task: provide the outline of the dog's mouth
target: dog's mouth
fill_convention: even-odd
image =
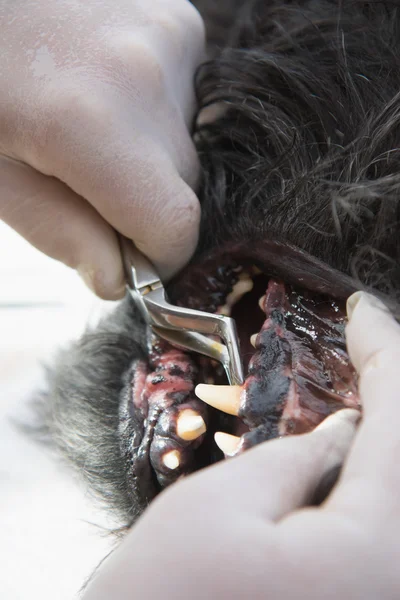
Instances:
[[[344,336],[345,318],[345,298],[355,290],[351,280],[297,249],[279,243],[262,241],[258,243],[228,244],[195,261],[167,290],[172,301],[183,306],[229,315],[236,321],[245,373],[244,386],[228,386],[222,366],[206,358],[189,354],[173,347],[150,333],[148,361],[136,360],[131,368],[120,411],[120,430],[121,450],[126,460],[128,477],[147,501],[178,478],[223,458],[239,454],[249,448],[271,438],[310,431],[328,415],[344,407],[359,408],[356,373],[347,355]]]

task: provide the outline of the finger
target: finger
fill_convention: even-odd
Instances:
[[[37,172],[30,167],[4,157],[0,161],[0,184],[1,188],[0,209],[0,217],[33,245],[49,256],[56,259],[77,270],[92,290],[100,296],[107,299],[115,299],[124,296],[124,280],[118,242],[115,232],[91,206],[55,178],[45,176]]]
[[[199,503],[225,513],[230,510],[244,514],[250,514],[274,521],[278,520],[288,513],[310,502],[319,483],[332,469],[343,462],[354,436],[359,413],[351,409],[345,409],[329,417],[312,433],[284,438],[266,442],[250,450],[238,457],[212,467],[198,475],[191,476],[185,483],[187,493],[191,493]]]
[[[346,332],[350,356],[359,373],[359,388],[363,411],[363,419],[353,446],[345,465],[340,484],[327,505],[335,510],[342,509],[352,512],[358,518],[365,519],[374,526],[394,510],[398,512],[398,499],[400,492],[400,471],[398,467],[400,456],[400,395],[398,378],[400,359],[400,327],[384,306],[366,294],[359,294],[355,299],[359,301],[353,309]]]
[[[372,295],[361,292],[357,292],[348,299],[347,307],[349,322],[346,329],[346,339],[350,357],[354,365],[358,372],[362,370],[368,362],[369,358],[378,351],[390,346],[395,347],[398,343],[398,331],[394,320],[389,311],[382,302]]]
[[[133,241],[155,264],[165,279],[180,269],[190,258],[197,244],[200,215],[200,205],[192,188],[196,187],[199,175],[198,157],[182,117],[174,108],[161,107],[166,115],[154,115],[154,122],[142,123],[146,116],[137,117],[128,111],[117,105],[118,115],[112,115],[115,100],[106,102],[88,93],[83,99],[80,94],[76,97],[65,97],[61,104],[63,108],[55,106],[53,118],[49,118],[46,148],[37,156],[31,155],[22,158],[42,172],[55,176],[88,201],[106,221],[122,234]],[[71,114],[77,115],[72,121]]]

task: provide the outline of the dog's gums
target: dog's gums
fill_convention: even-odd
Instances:
[[[231,315],[237,323],[246,377],[243,387],[228,386],[222,368],[208,359],[178,350],[150,333],[131,300],[127,297],[106,320],[62,355],[49,377],[49,390],[40,405],[45,429],[124,526],[129,528],[158,492],[184,475],[274,437],[310,431],[329,414],[343,407],[359,407],[356,375],[346,352],[344,336],[346,298],[360,287],[380,296],[399,315],[400,281],[400,17],[395,3],[324,0],[248,1],[230,0],[229,6],[242,6],[232,27],[226,18],[226,28],[213,29],[214,58],[200,68],[196,83],[200,107],[194,135],[204,173],[200,191],[202,218],[199,245],[189,265],[166,287],[171,303]],[[210,20],[216,4],[205,0],[198,3]],[[227,0],[221,3],[221,10],[227,10]]]
[[[220,366],[207,359],[197,357],[176,349],[149,333],[147,360],[134,360],[120,411],[121,452],[127,463],[127,476],[132,488],[136,486],[144,501],[149,501],[161,489],[185,475],[220,458],[213,444],[217,445],[224,455],[233,456],[250,447],[274,437],[310,431],[328,415],[343,407],[359,408],[355,371],[349,362],[344,339],[344,301],[292,286],[265,276],[260,268],[249,268],[253,278],[240,267],[224,267],[220,265],[215,274],[211,275],[199,265],[195,269],[197,281],[193,284],[189,268],[177,291],[179,302],[194,308],[228,312],[236,318],[247,379],[243,386],[205,385],[203,381],[226,382]],[[225,417],[220,420],[220,411],[238,418],[229,420]],[[250,337],[249,331],[260,329],[259,333]],[[320,286],[321,282],[314,279],[314,285]],[[194,394],[208,405],[201,404]],[[333,288],[332,294],[338,295],[338,290]],[[259,290],[266,292],[260,299]]]

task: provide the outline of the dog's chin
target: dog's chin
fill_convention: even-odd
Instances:
[[[242,386],[228,386],[221,364],[174,348],[150,333],[148,339],[148,360],[134,360],[122,398],[120,435],[122,452],[126,460],[128,475],[148,501],[161,489],[185,475],[227,456],[237,455],[249,448],[271,438],[310,431],[328,415],[344,407],[359,408],[356,373],[347,355],[344,336],[346,297],[354,291],[354,281],[302,251],[281,242],[252,240],[225,244],[204,254],[191,263],[168,288],[169,297],[175,304],[234,317],[237,325],[246,380]],[[223,384],[218,388],[201,385],[194,393],[196,384]]]

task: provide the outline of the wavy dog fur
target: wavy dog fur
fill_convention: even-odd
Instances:
[[[390,297],[396,306],[400,298],[400,147],[400,15],[396,3],[317,0],[269,2],[255,0],[243,3],[238,21],[230,27],[229,18],[214,37],[223,48],[198,72],[197,85],[200,112],[207,106],[218,105],[220,116],[213,122],[196,126],[195,137],[203,168],[203,181],[199,196],[202,204],[201,235],[196,257],[230,240],[252,239],[252,243],[271,237],[299,247],[334,268],[353,277],[357,287],[368,286]],[[49,389],[39,402],[44,428],[92,489],[121,521],[122,526],[129,527],[145,507],[136,490],[128,486],[118,436],[120,396],[127,370],[133,359],[145,355],[144,326],[131,303],[127,299],[99,327],[61,354],[49,377]],[[198,2],[207,10],[207,1]]]

